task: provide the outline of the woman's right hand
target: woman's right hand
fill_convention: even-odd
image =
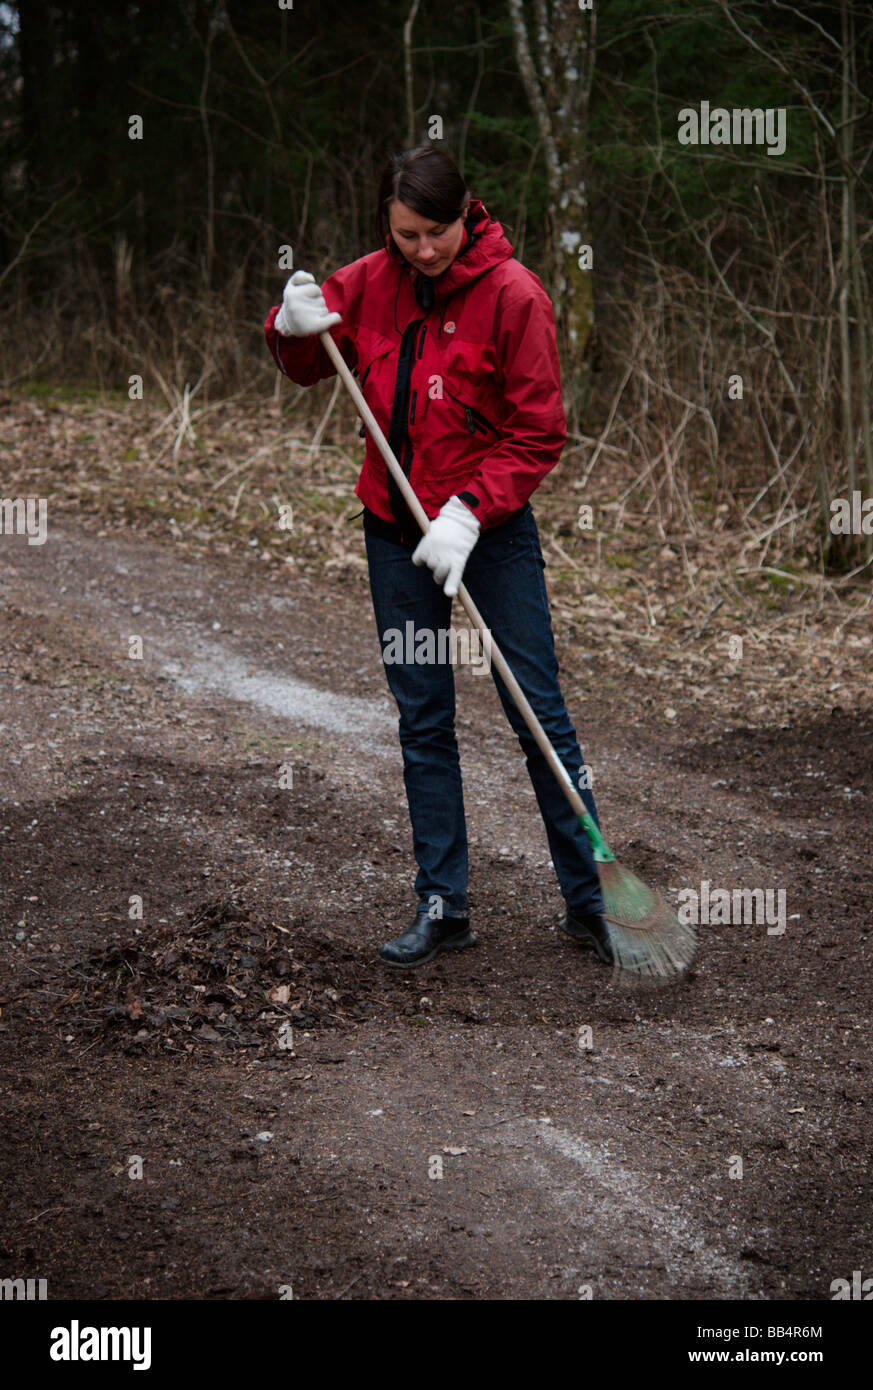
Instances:
[[[341,321],[341,314],[329,311],[321,289],[310,273],[298,269],[289,280],[284,288],[283,302],[275,319],[275,329],[282,337],[302,337],[323,332]]]

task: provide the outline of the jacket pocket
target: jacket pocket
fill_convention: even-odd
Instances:
[[[397,369],[397,345],[383,341],[370,344],[370,350],[360,364],[360,389],[382,429],[387,433],[388,423],[390,419],[394,383]],[[366,429],[362,422],[358,432],[361,438],[366,438]]]
[[[493,438],[501,438],[500,430],[481,412],[469,403],[444,387],[446,393],[463,411],[468,431],[472,436],[479,432]]]
[[[365,370],[363,375],[360,380],[359,385],[362,395],[366,381],[372,367],[372,363],[370,363]],[[358,433],[360,438],[364,439],[366,436],[366,425],[362,419]]]

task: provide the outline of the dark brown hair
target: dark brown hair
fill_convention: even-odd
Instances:
[[[390,204],[395,200],[401,201],[420,215],[440,224],[449,224],[459,219],[470,200],[471,194],[453,159],[446,153],[431,146],[423,146],[401,151],[389,160],[380,179],[376,217],[377,232],[382,243],[390,233],[389,212]]]

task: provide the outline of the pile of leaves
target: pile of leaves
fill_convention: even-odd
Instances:
[[[360,996],[361,957],[326,931],[312,932],[300,915],[293,929],[259,921],[234,895],[219,894],[188,914],[187,921],[114,941],[72,968],[78,982],[77,1013],[87,1015],[86,1028],[100,1040],[133,1053],[158,1046],[164,1050],[192,1052],[199,1046],[293,1050],[294,1029],[344,1028],[370,1015]],[[306,962],[295,960],[294,950],[305,940]]]

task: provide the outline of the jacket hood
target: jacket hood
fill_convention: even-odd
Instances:
[[[385,242],[387,254],[416,282],[416,295],[420,299],[421,282],[432,285],[437,297],[444,301],[461,287],[474,281],[497,265],[512,257],[513,251],[500,223],[490,218],[481,200],[472,197],[464,227],[464,243],[448,269],[435,277],[425,277],[406,261],[389,232]]]

